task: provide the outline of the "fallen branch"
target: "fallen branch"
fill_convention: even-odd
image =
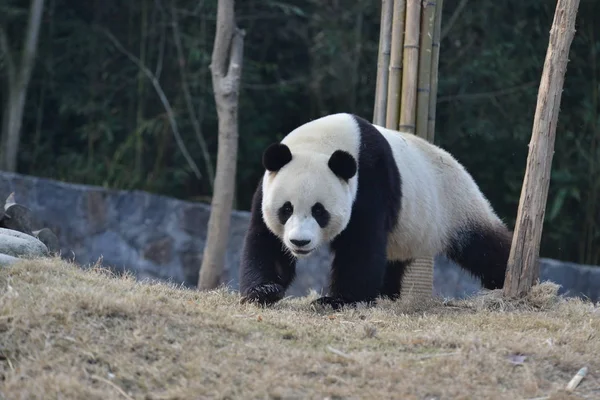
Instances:
[[[438,353],[428,354],[411,357],[411,359],[415,359],[418,360],[431,358],[440,357],[451,356],[460,354],[460,352],[451,352],[447,353]]]
[[[339,356],[346,359],[353,360],[354,362],[354,358],[347,354],[341,351],[330,346],[327,346],[326,349],[330,352]]]
[[[584,377],[587,375],[588,369],[587,367],[582,367],[578,372],[571,380],[567,385],[566,388],[567,391],[574,391]]]

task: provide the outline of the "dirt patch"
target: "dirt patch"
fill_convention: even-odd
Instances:
[[[171,399],[253,399],[262,398],[295,399],[472,399],[600,399],[600,308],[588,302],[557,297],[555,284],[539,284],[528,298],[520,302],[507,302],[495,291],[461,301],[434,300],[424,303],[409,299],[398,302],[382,301],[377,307],[348,310],[338,313],[314,313],[308,305],[317,293],[301,298],[288,298],[269,309],[239,304],[239,294],[225,290],[204,293],[161,284],[141,284],[129,276],[116,277],[100,269],[84,270],[57,259],[28,261],[0,270],[0,398]],[[564,393],[564,387],[583,365],[590,370],[573,394]]]

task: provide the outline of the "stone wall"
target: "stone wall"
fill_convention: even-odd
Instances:
[[[209,205],[184,201],[139,191],[120,191],[85,185],[69,184],[51,180],[9,173],[0,173],[0,198],[5,198],[13,191],[17,202],[29,207],[37,218],[35,229],[45,226],[53,230],[59,238],[62,256],[83,265],[93,264],[101,258],[103,264],[119,271],[130,270],[140,279],[146,278],[168,280],[191,287],[196,286],[209,214]],[[600,268],[592,267],[541,259],[541,277],[563,285],[561,292],[571,295],[584,295],[596,301],[600,298]],[[436,260],[433,289],[437,295],[448,297],[461,297],[479,290],[479,283],[442,257]],[[299,263],[297,278],[289,292],[292,295],[304,295],[310,288],[320,291],[327,284],[330,254],[322,248],[316,255]],[[223,280],[229,286],[237,288],[240,251],[249,219],[249,212],[235,211],[232,216],[230,237]]]

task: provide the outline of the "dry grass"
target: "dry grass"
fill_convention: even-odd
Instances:
[[[55,259],[24,262],[0,272],[0,399],[191,399],[206,398],[253,399],[274,398],[321,399],[325,398],[400,399],[584,399],[600,398],[600,309],[587,302],[557,298],[555,285],[545,284],[536,287],[530,298],[518,303],[504,302],[495,292],[467,301],[416,303],[409,300],[397,303],[385,302],[372,309],[347,310],[336,314],[316,314],[307,306],[312,297],[284,300],[271,310],[238,303],[238,295],[224,290],[204,293],[156,284],[137,283],[130,277],[116,278],[98,269],[85,271]],[[590,370],[574,393],[568,394],[563,389],[575,373],[585,365]]]

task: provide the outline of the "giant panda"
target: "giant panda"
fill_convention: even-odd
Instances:
[[[373,304],[378,297],[398,299],[405,269],[416,258],[445,255],[481,281],[484,288],[493,289],[503,287],[512,234],[496,214],[466,169],[446,151],[413,134],[395,131],[373,124],[353,114],[339,113],[318,118],[296,128],[278,143],[273,143],[264,150],[262,161],[265,171],[253,196],[250,221],[242,249],[240,269],[240,291],[242,303],[251,302],[269,305],[281,300],[295,276],[296,259],[311,255],[319,246],[329,244],[334,256],[331,267],[329,294],[316,300],[314,305],[327,306],[337,309],[345,305],[354,306],[359,303]]]

